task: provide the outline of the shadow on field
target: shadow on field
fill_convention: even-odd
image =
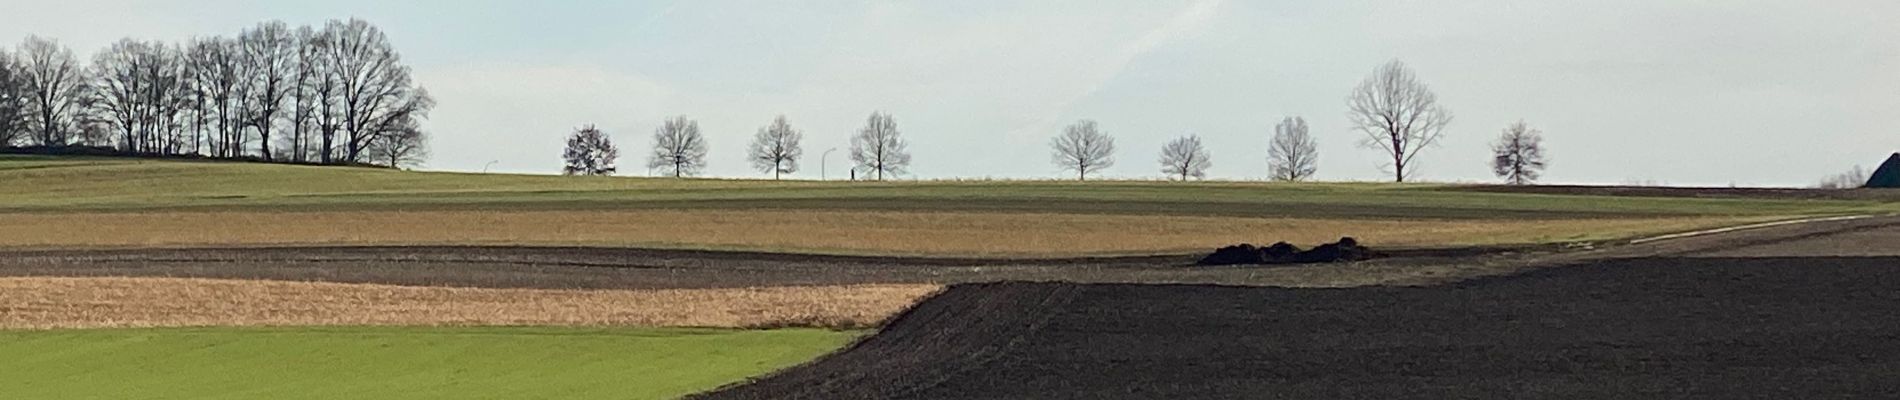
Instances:
[[[1287,289],[1186,285],[1004,283],[959,285],[913,308],[879,334],[818,362],[701,397],[711,399],[1283,398],[1391,399],[1396,398],[1833,398],[1886,396],[1900,391],[1900,322],[1900,257],[1646,258],[1604,261],[1434,287],[1334,289]]]

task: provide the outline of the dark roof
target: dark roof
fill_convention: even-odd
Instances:
[[[1871,188],[1900,188],[1900,153],[1895,153],[1872,174],[1865,187]]]

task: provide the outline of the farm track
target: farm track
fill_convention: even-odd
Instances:
[[[1199,285],[1005,283],[957,285],[899,317],[879,334],[817,362],[698,397],[702,399],[859,399],[1254,398],[1269,399],[1516,398],[1581,399],[1616,398],[1873,398],[1900,392],[1900,321],[1900,228],[1890,222],[1864,221],[1684,240],[1665,256],[1655,247],[1632,247],[1567,266],[1432,286],[1316,290]]]

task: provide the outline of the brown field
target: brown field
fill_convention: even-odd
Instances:
[[[941,288],[934,285],[867,285],[722,289],[616,290],[568,290],[414,287],[367,284],[166,278],[0,278],[0,329],[39,329],[208,326],[359,326],[382,325],[428,326],[525,325],[758,328],[762,327],[803,326],[856,329],[873,326]]]
[[[1696,217],[1498,220],[1237,218],[1185,216],[926,212],[736,210],[438,211],[253,212],[249,211],[105,213],[0,213],[0,248],[92,248],[311,245],[561,245],[779,251],[874,255],[1003,256],[1044,256],[1157,253],[1195,251],[1232,243],[1285,241],[1311,245],[1351,235],[1375,246],[1402,247],[1515,244],[1596,240],[1682,231],[1719,225],[1760,221],[1765,217]]]

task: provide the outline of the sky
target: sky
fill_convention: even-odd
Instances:
[[[1319,180],[1388,180],[1379,151],[1358,146],[1364,136],[1348,127],[1346,95],[1379,65],[1395,58],[1408,64],[1456,117],[1440,142],[1417,157],[1415,179],[1445,182],[1492,182],[1488,146],[1508,124],[1521,120],[1544,132],[1550,161],[1546,183],[1801,186],[1858,165],[1871,169],[1900,146],[1900,26],[1900,2],[1885,0],[1767,1],[1763,0],[1437,1],[1303,0],[871,1],[322,1],[0,0],[0,43],[37,35],[58,39],[86,58],[121,37],[181,41],[195,36],[228,35],[267,19],[305,25],[354,16],[385,29],[418,80],[439,102],[424,127],[433,135],[428,170],[559,173],[562,140],[577,127],[593,123],[612,136],[622,149],[622,175],[644,175],[652,133],[669,116],[697,119],[710,144],[709,177],[763,177],[745,159],[745,148],[756,130],[783,114],[805,134],[803,169],[796,178],[842,177],[850,137],[873,111],[892,113],[914,156],[911,178],[1058,178],[1068,175],[1051,162],[1049,141],[1071,122],[1091,118],[1118,141],[1116,163],[1104,177],[1159,180],[1158,154],[1165,141],[1199,134],[1212,152],[1212,179],[1257,180],[1267,176],[1266,147],[1275,123],[1290,115],[1306,118],[1320,146]]]

